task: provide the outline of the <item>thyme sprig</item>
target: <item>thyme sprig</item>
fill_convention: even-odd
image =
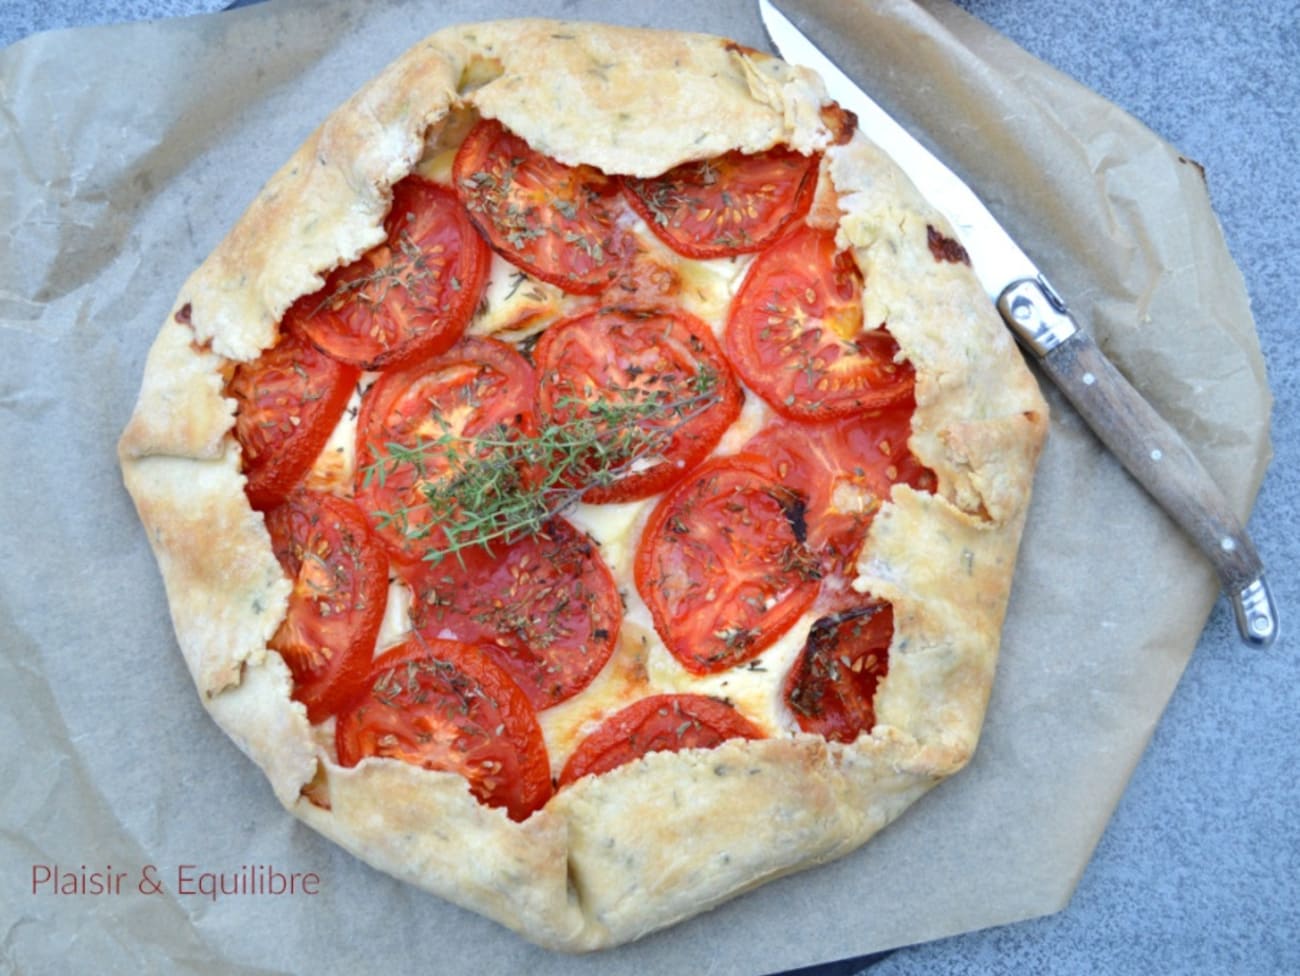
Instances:
[[[390,441],[363,470],[364,484],[382,483],[407,466],[419,482],[422,501],[374,514],[381,526],[393,526],[411,541],[423,540],[439,529],[446,540],[429,548],[424,558],[433,563],[476,546],[490,549],[493,542],[510,543],[541,532],[548,521],[574,506],[590,487],[604,487],[661,462],[678,432],[721,400],[716,372],[704,365],[683,388],[674,391],[644,386],[610,389],[604,397],[590,401],[570,396],[556,398],[551,419],[533,436],[503,424],[469,436],[445,428],[439,436],[421,439],[410,445]]]

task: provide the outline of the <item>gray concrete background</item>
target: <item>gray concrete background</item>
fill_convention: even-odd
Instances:
[[[872,976],[920,973],[1300,973],[1300,695],[1297,690],[1300,583],[1296,503],[1300,484],[1300,436],[1297,432],[1299,370],[1295,340],[1300,303],[1300,145],[1300,4],[1292,0],[1191,0],[1173,3],[1121,0],[960,0],[959,4],[1032,52],[1126,109],[1203,166],[1230,249],[1245,275],[1276,400],[1273,424],[1275,456],[1250,524],[1288,627],[1273,650],[1252,653],[1239,645],[1227,606],[1220,602],[1069,907],[1054,916],[895,951],[869,967]],[[0,0],[0,47],[37,31],[74,25],[139,20],[220,10],[231,0]],[[825,976],[862,972],[865,961],[817,968]]]

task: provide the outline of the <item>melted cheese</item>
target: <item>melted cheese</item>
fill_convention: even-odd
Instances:
[[[328,492],[345,497],[351,497],[356,463],[356,432],[362,396],[380,374],[376,373],[365,373],[354,389],[342,416],[329,437],[306,477],[305,484],[308,489]]]
[[[376,640],[375,657],[410,637],[411,627],[410,609],[414,593],[399,579],[391,575],[385,611]]]
[[[727,310],[753,259],[753,255],[739,255],[734,257],[701,260],[676,257],[681,288],[676,300],[680,307],[709,324],[721,342]],[[646,237],[654,237],[643,222],[638,233]]]
[[[467,330],[472,335],[490,335],[504,340],[517,342],[544,329],[550,323],[574,311],[581,303],[575,296],[567,295],[555,286],[532,278],[497,254],[493,253],[483,298]]]

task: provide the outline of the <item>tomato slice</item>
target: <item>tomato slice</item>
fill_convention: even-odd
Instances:
[[[908,398],[913,392],[914,372],[910,364],[894,362],[899,346],[885,328],[865,329],[861,308],[862,277],[848,252],[837,252],[833,232],[804,226],[796,229],[756,257],[728,311],[724,347],[745,383],[777,411],[787,417],[822,420],[880,408]]]
[[[513,348],[493,339],[467,337],[446,353],[403,370],[386,373],[363,395],[358,430],[355,496],[386,545],[397,559],[411,562],[453,546],[461,531],[473,531],[474,510],[454,502],[438,506],[430,505],[426,491],[441,488],[455,494],[463,478],[467,461],[489,461],[502,455],[500,444],[535,432],[533,413],[535,379],[532,367]],[[496,480],[489,487],[501,497],[526,475],[504,464],[492,464]]]
[[[761,250],[774,240],[795,220],[803,217],[810,209],[816,184],[820,156],[804,156],[781,145],[755,155],[732,151],[715,158],[685,163],[660,176],[647,179],[625,178],[624,183],[630,203],[657,236],[676,252],[692,258],[714,258]]]
[[[394,186],[391,209],[385,221],[387,240],[329,276],[323,289],[296,302],[291,313],[315,344],[335,359],[367,369],[397,368],[447,349],[462,335],[483,294],[491,253],[470,222],[454,192],[417,177],[408,177]]]
[[[370,666],[374,644],[384,614],[388,589],[388,561],[360,511],[350,501],[320,492],[299,492],[267,514],[266,521],[274,553],[293,584],[285,619],[269,643],[286,661],[294,677],[294,698],[306,705],[308,718],[313,723],[322,722],[361,687]]]
[[[586,775],[598,775],[652,752],[697,748],[710,749],[732,738],[757,739],[766,737],[762,731],[730,705],[713,698],[692,694],[662,694],[641,699],[604,720],[596,730],[583,740],[567,762],[559,779],[559,786],[563,787]]]
[[[458,773],[468,781],[471,793],[485,805],[504,808],[511,818],[520,822],[546,803],[553,791],[549,761],[541,730],[526,695],[503,670],[470,645],[455,641],[414,639],[397,646],[374,661],[364,689],[339,715],[335,738],[339,764],[348,768],[371,756],[393,758],[428,769]]]
[[[784,420],[768,425],[746,443],[742,450],[774,480],[796,493],[805,503],[806,545],[823,556],[826,572],[845,571],[856,557],[877,510],[889,497],[893,484],[905,483],[921,491],[933,492],[936,482],[934,473],[919,462],[907,447],[914,404],[910,399],[878,411],[821,423]]]
[[[477,546],[437,565],[424,564],[408,576],[414,595],[411,607],[412,624],[428,638],[452,638],[477,645],[481,651],[508,672],[538,711],[570,698],[588,685],[613,654],[622,620],[622,604],[614,578],[594,542],[563,519],[556,518],[539,533],[508,545],[494,545],[490,551]]]
[[[798,535],[798,500],[789,490],[764,476],[755,466],[735,457],[706,463],[665,496],[650,515],[633,564],[637,588],[652,613],[657,631],[669,649],[690,673],[715,673],[753,658],[791,626],[816,597],[821,573],[816,556],[804,546]]]
[[[835,741],[852,742],[863,732],[870,732],[875,724],[874,698],[879,682],[888,674],[888,653],[894,632],[893,609],[888,602],[877,602],[817,620],[786,681],[783,695],[801,729]]]
[[[253,508],[264,511],[282,502],[308,471],[342,415],[360,374],[356,369],[337,362],[315,349],[300,333],[291,329],[282,332],[280,341],[254,361],[237,366],[225,392],[237,401],[234,434],[241,447],[247,495]]]
[[[568,292],[595,295],[616,279],[635,248],[634,238],[618,221],[623,211],[619,183],[592,166],[568,166],[533,150],[525,141],[494,120],[483,119],[472,129],[455,156],[453,167],[454,184],[472,219],[497,252],[523,270]]]
[[[571,467],[570,484],[591,484],[582,497],[587,502],[618,502],[646,498],[663,490],[706,457],[741,410],[744,396],[714,336],[705,324],[681,311],[649,312],[612,308],[586,312],[554,324],[543,334],[535,349],[539,386],[538,404],[542,423],[567,430],[573,439],[592,446],[557,458],[557,463]]]

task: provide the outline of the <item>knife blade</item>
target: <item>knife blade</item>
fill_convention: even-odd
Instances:
[[[857,116],[859,129],[896,162],[926,199],[947,218],[969,256],[979,281],[1024,349],[1032,355],[1111,453],[1178,524],[1212,564],[1232,606],[1240,638],[1249,646],[1268,647],[1276,638],[1280,623],[1258,552],[1219,488],[1181,437],[1140,394],[1079,325],[1059,294],[968,186],[893,119],[768,0],[759,0],[760,15],[774,46],[787,62],[811,69],[821,77],[831,98]]]

